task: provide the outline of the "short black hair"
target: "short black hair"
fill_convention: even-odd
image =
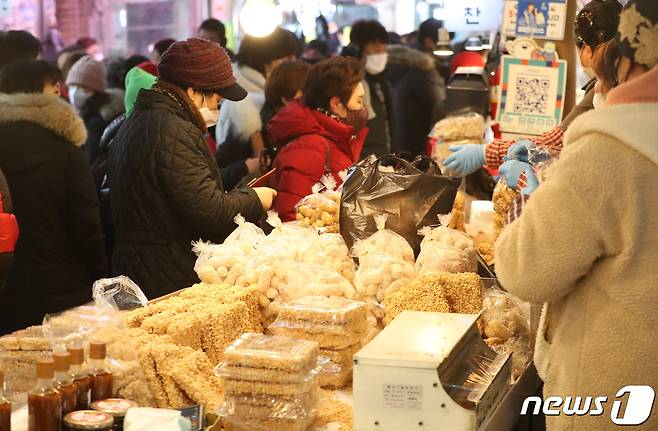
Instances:
[[[271,34],[263,37],[257,37],[246,35],[243,39],[240,45],[239,51],[236,57],[238,64],[250,67],[265,75],[265,66],[275,60],[298,55],[300,48],[300,42],[292,33],[278,26]]]
[[[161,40],[160,40],[155,43],[153,49],[155,51],[159,54],[162,55],[172,44],[176,42],[176,40],[172,38],[166,38]]]
[[[150,61],[149,60],[146,56],[136,54],[131,56],[126,59],[124,63],[125,65],[125,69],[126,73],[132,69],[134,67],[142,63]]]
[[[112,58],[107,64],[107,84],[108,88],[116,88],[125,89],[125,77],[127,73],[126,65],[126,61],[121,58]]]
[[[322,56],[326,58],[330,56],[329,48],[328,44],[324,41],[317,39],[316,39],[307,43],[304,49],[312,49],[318,51]]]
[[[353,25],[350,34],[350,42],[363,50],[368,43],[389,43],[389,36],[387,31],[382,24],[375,20],[357,20]]]
[[[227,40],[226,35],[226,29],[224,24],[220,21],[214,18],[209,18],[204,20],[199,27],[199,30],[203,29],[204,30],[213,32],[218,34],[218,38],[222,47],[226,47]]]
[[[443,23],[435,18],[430,18],[420,24],[418,31],[418,43],[423,44],[426,38],[430,38],[433,42],[438,43],[438,33],[439,29],[443,27]]]
[[[63,81],[63,76],[61,71],[55,66],[50,63],[43,60],[17,60],[5,66],[0,73],[0,92],[9,94],[16,93],[42,93],[45,84],[50,83],[52,84]]]
[[[36,59],[41,51],[41,43],[37,38],[28,32],[20,30],[12,30],[0,32],[0,69],[12,62],[18,60]]]

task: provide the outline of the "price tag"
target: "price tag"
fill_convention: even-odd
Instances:
[[[423,386],[418,385],[383,384],[384,403],[386,408],[419,409],[423,409]]]

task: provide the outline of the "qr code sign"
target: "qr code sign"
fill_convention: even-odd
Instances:
[[[548,115],[548,100],[550,84],[548,79],[517,77],[515,87],[516,93],[516,97],[514,105],[514,112],[527,114]]]

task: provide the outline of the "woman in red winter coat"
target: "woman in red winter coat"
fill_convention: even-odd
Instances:
[[[285,107],[270,121],[268,130],[270,140],[274,145],[283,147],[274,162],[274,166],[277,170],[271,181],[271,186],[279,192],[273,206],[284,221],[295,219],[295,206],[301,199],[310,194],[312,186],[319,181],[324,174],[332,173],[339,184],[341,181],[338,174],[357,162],[369,129],[364,127],[368,116],[363,104],[364,89],[361,83],[363,79],[363,68],[359,61],[353,58],[335,57],[315,64],[311,69],[304,85],[302,99],[291,102]]]

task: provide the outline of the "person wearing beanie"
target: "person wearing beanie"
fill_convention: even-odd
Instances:
[[[266,188],[240,189],[228,193],[224,191],[218,166],[208,147],[206,139],[207,127],[216,121],[219,102],[224,99],[239,102],[248,94],[236,81],[228,56],[217,43],[196,38],[175,42],[163,55],[158,66],[158,80],[153,88],[140,90],[133,109],[114,139],[108,157],[108,180],[112,219],[116,236],[112,259],[112,273],[127,275],[142,288],[148,298],[155,298],[198,282],[193,268],[196,258],[191,249],[191,241],[201,240],[221,243],[236,226],[233,220],[238,213],[254,223],[271,207],[276,191]]]
[[[239,103],[225,102],[220,113],[215,133],[218,147],[216,155],[218,164],[221,168],[239,166],[233,173],[235,184],[241,178],[258,170],[260,153],[265,148],[261,130],[263,126],[260,113],[265,101],[264,91],[267,78],[273,69],[287,59],[295,58],[300,48],[299,43],[293,34],[281,28],[277,27],[270,35],[260,38],[247,35],[242,41],[234,69],[237,81],[249,93],[246,99]]]
[[[84,147],[88,162],[92,165],[100,153],[100,140],[103,132],[107,125],[122,112],[116,110],[107,89],[106,69],[102,62],[95,60],[89,56],[83,56],[71,68],[66,78],[69,100],[84,121],[87,132],[87,140]]]
[[[0,169],[5,175],[11,191],[13,209],[20,231],[14,254],[14,260],[7,276],[5,289],[0,294],[0,335],[41,323],[45,314],[60,312],[91,301],[91,286],[93,282],[108,275],[108,271],[97,195],[82,146],[86,140],[86,131],[84,123],[71,106],[56,94],[56,82],[61,79],[61,72],[56,66],[41,60],[26,60],[13,63],[5,68],[0,79]],[[2,255],[4,229],[7,225],[0,222],[0,255]]]
[[[620,428],[610,420],[614,416],[613,404],[624,397],[618,391],[628,385],[640,385],[658,389],[658,344],[648,341],[658,325],[658,293],[655,268],[658,250],[653,232],[658,231],[658,145],[658,3],[654,0],[630,0],[621,12],[616,40],[622,57],[617,70],[618,86],[608,92],[602,107],[586,112],[573,121],[566,133],[560,160],[551,166],[550,174],[532,195],[520,217],[505,228],[495,245],[496,271],[502,285],[513,295],[535,304],[544,304],[536,344],[534,361],[544,384],[544,398],[586,396],[607,397],[604,414],[547,416],[547,431],[585,430],[610,431]],[[616,412],[618,418],[630,419],[629,430],[658,430],[658,413],[650,411],[653,398],[651,394],[643,399],[648,410],[638,408],[633,419],[628,399],[626,413]]]

